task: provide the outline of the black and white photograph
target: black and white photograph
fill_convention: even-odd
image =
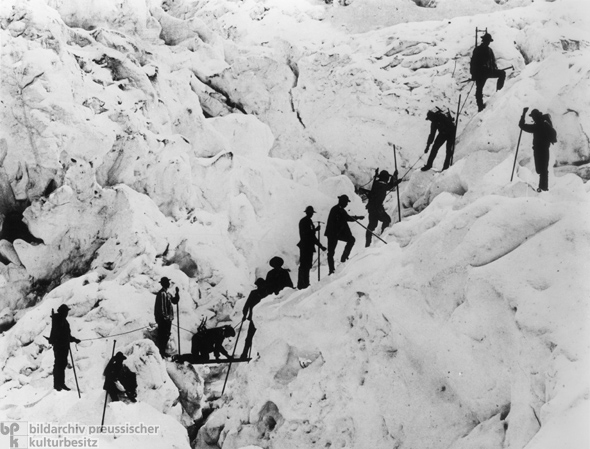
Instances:
[[[0,13],[0,448],[203,449],[590,449],[590,0],[1,0]]]

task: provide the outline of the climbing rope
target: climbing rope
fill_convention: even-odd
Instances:
[[[124,335],[139,331],[145,329],[152,327],[150,326],[145,326],[140,328],[129,331],[124,332],[107,336],[91,338],[83,339],[79,340],[82,341],[88,341],[104,339],[112,338],[117,336]]]

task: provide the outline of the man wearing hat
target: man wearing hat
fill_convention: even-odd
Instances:
[[[289,288],[293,288],[293,284],[289,274],[289,270],[285,268],[282,268],[284,261],[281,257],[275,256],[270,260],[269,265],[273,268],[267,273],[266,282],[266,288],[267,294],[278,294],[283,289],[287,287]]]
[[[397,180],[398,173],[396,170],[392,176],[385,170],[380,171],[376,169],[371,190],[368,196],[368,201],[366,207],[368,211],[369,222],[367,227],[366,238],[366,247],[370,246],[372,239],[372,233],[376,228],[379,221],[383,222],[381,232],[391,224],[391,218],[386,212],[384,208],[383,203],[388,192],[397,186],[401,181]]]
[[[319,241],[316,236],[316,232],[319,228],[319,224],[317,227],[313,225],[312,217],[315,212],[312,206],[307,206],[305,210],[305,217],[302,218],[299,223],[299,230],[300,240],[297,245],[300,250],[300,254],[297,289],[302,289],[306,288],[310,285],[309,274],[313,264],[313,256],[315,252],[315,246],[318,246],[322,250],[327,250]]]
[[[80,343],[80,340],[72,336],[67,318],[70,309],[67,305],[63,304],[57,309],[57,313],[52,313],[52,327],[50,332],[49,343],[53,346],[54,358],[54,366],[53,370],[54,388],[59,391],[64,390],[70,391],[69,387],[65,385],[65,370],[67,366],[67,361],[70,348],[70,342]]]
[[[156,343],[162,357],[166,357],[166,350],[171,331],[172,322],[174,318],[174,311],[172,305],[179,303],[179,290],[177,286],[175,296],[173,296],[167,291],[170,286],[170,279],[166,277],[162,277],[160,283],[162,287],[156,296],[154,311],[155,319],[158,328],[157,331],[157,339]]]
[[[431,169],[440,147],[446,142],[446,154],[443,166],[443,171],[449,168],[453,154],[453,149],[455,137],[456,126],[451,116],[438,109],[434,111],[427,111],[426,119],[431,121],[431,127],[430,134],[427,140],[427,144],[424,153],[428,153],[431,144],[434,142],[431,153],[425,166],[420,169],[424,172]],[[438,137],[434,137],[438,131]]]
[[[243,316],[242,321],[248,320],[252,320],[253,309],[267,294],[266,286],[266,282],[263,278],[259,278],[254,282],[257,288],[251,291],[249,295],[243,308]]]
[[[519,124],[519,127],[524,131],[533,134],[533,149],[536,172],[539,174],[539,184],[537,192],[548,191],[548,170],[550,154],[549,149],[551,144],[556,142],[556,132],[553,127],[551,122],[550,115],[541,113],[538,109],[533,109],[529,115],[533,120],[534,124],[525,124],[525,115],[529,108],[524,108]]]
[[[341,262],[345,262],[348,258],[355,241],[347,222],[355,221],[364,218],[363,216],[350,216],[345,208],[350,201],[347,195],[342,195],[338,197],[338,204],[331,208],[326,225],[325,235],[328,240],[328,256],[329,274],[334,273],[334,255],[338,240],[346,242],[346,245],[341,257]]]
[[[470,64],[470,71],[472,78],[476,84],[476,90],[475,95],[478,108],[478,111],[482,111],[485,107],[483,100],[483,89],[488,78],[498,78],[497,85],[497,91],[503,87],[506,75],[505,71],[497,69],[495,57],[493,52],[489,45],[493,40],[491,34],[485,33],[481,39],[481,44],[474,49]]]
[[[118,387],[118,383],[122,387],[125,393],[131,402],[136,402],[137,392],[137,385],[136,374],[134,373],[123,363],[126,357],[122,352],[117,352],[110,360],[105,368],[104,373],[105,380],[103,388],[109,395],[112,401],[119,401],[119,394],[123,391]]]

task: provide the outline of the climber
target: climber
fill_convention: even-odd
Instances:
[[[326,226],[325,235],[328,240],[328,256],[329,274],[333,274],[335,270],[334,265],[334,254],[338,241],[345,241],[346,245],[341,257],[341,262],[345,262],[348,258],[355,241],[347,222],[363,219],[365,216],[350,216],[345,208],[350,201],[347,195],[342,195],[338,197],[338,204],[332,207],[330,211]]]
[[[317,227],[313,225],[312,217],[315,212],[312,206],[307,206],[305,210],[306,216],[299,221],[299,230],[300,240],[297,245],[300,250],[300,256],[297,288],[302,289],[306,288],[310,285],[309,274],[313,264],[313,256],[315,252],[315,247],[318,246],[322,251],[327,249],[321,244],[316,236],[316,232],[319,228],[319,224]]]
[[[368,195],[368,202],[366,206],[368,213],[369,221],[366,233],[366,247],[370,246],[372,239],[373,232],[376,228],[379,221],[383,222],[381,232],[391,224],[391,218],[386,212],[384,208],[383,203],[388,192],[396,187],[401,181],[397,179],[398,173],[396,170],[392,176],[385,170],[380,171],[376,168],[371,190]]]
[[[103,373],[105,378],[103,388],[109,395],[112,401],[119,401],[119,393],[124,392],[131,402],[136,402],[137,392],[137,385],[136,374],[133,372],[123,363],[126,358],[124,354],[119,351],[108,363]],[[119,388],[117,384],[122,385]]]
[[[240,358],[243,360],[248,360],[249,355],[251,350],[253,338],[256,331],[257,330],[253,322],[254,321],[250,321],[244,346],[242,353]]]
[[[266,282],[263,278],[259,278],[254,282],[257,288],[251,291],[249,295],[243,308],[243,316],[242,321],[248,320],[252,320],[253,308],[268,294],[266,288]]]
[[[470,63],[470,71],[472,78],[476,85],[476,91],[475,93],[478,111],[482,111],[485,107],[483,100],[483,89],[488,78],[498,78],[497,85],[497,91],[503,88],[506,75],[505,71],[497,68],[495,57],[493,52],[489,45],[493,40],[491,34],[485,33],[481,39],[481,44],[474,49]]]
[[[539,184],[537,192],[548,191],[548,179],[549,149],[550,145],[557,142],[557,135],[550,118],[549,114],[542,114],[538,109],[533,109],[529,115],[533,120],[534,124],[525,124],[525,115],[529,108],[524,108],[520,119],[519,126],[523,131],[533,134],[533,149],[536,172],[539,174]]]
[[[201,328],[192,336],[191,354],[185,354],[175,357],[174,360],[179,363],[187,361],[190,363],[207,362],[209,359],[209,355],[212,351],[216,360],[218,360],[221,353],[229,360],[230,356],[223,346],[223,342],[225,338],[231,337],[235,337],[235,330],[229,325],[224,326],[210,329]]]
[[[178,304],[179,300],[179,290],[177,286],[175,296],[168,292],[168,288],[170,287],[170,279],[166,277],[162,277],[160,283],[162,287],[156,296],[154,311],[155,319],[158,328],[157,331],[157,338],[156,344],[159,349],[160,353],[163,358],[167,357],[166,350],[171,331],[172,322],[174,318],[174,313],[172,304]]]
[[[54,389],[58,391],[65,390],[70,391],[69,387],[65,385],[65,370],[67,366],[67,361],[70,350],[70,342],[80,343],[80,340],[71,335],[69,324],[67,320],[68,313],[70,309],[67,305],[63,304],[57,309],[57,313],[52,313],[52,326],[48,340],[53,347],[54,357],[53,380],[54,378]]]
[[[278,294],[283,289],[287,287],[289,288],[293,288],[293,284],[289,274],[289,269],[281,268],[284,262],[281,257],[275,256],[270,260],[269,265],[273,268],[267,273],[266,282],[266,286],[267,294]]]
[[[446,154],[442,170],[448,169],[452,159],[456,127],[452,117],[448,114],[438,109],[434,111],[427,111],[426,119],[431,121],[431,128],[424,154],[428,153],[430,145],[434,142],[432,146],[431,153],[425,166],[420,169],[424,172],[431,169],[440,147],[446,142]],[[437,132],[438,136],[434,139]]]

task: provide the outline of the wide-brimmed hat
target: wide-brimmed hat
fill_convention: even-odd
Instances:
[[[123,353],[119,351],[119,352],[116,353],[115,358],[115,359],[126,360],[127,358]]]
[[[170,284],[171,281],[170,280],[168,277],[163,277],[160,279],[160,283],[162,286],[165,282],[166,283]]]
[[[481,37],[482,42],[486,41],[488,42],[492,42],[493,40],[492,36],[488,33],[486,33]]]
[[[311,206],[307,206],[305,210],[306,214],[308,212],[315,213],[315,211],[313,207]]]
[[[344,200],[348,202],[350,202],[350,201],[349,197],[345,194],[338,196],[339,201],[340,200]]]
[[[542,113],[537,109],[533,109],[529,115],[532,117],[538,117],[542,116]]]
[[[280,257],[276,256],[269,261],[269,265],[274,268],[278,268],[282,266],[284,264],[284,260]]]

